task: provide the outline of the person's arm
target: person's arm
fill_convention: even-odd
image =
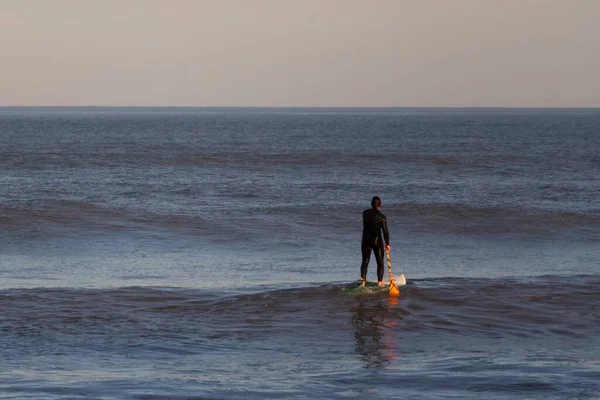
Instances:
[[[390,251],[389,233],[387,224],[387,220],[385,216],[385,215],[382,214],[382,222],[381,226],[383,233],[384,240],[386,245],[386,251]]]

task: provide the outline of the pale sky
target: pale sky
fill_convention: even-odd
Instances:
[[[600,0],[0,0],[0,105],[193,106],[417,106],[600,107]]]

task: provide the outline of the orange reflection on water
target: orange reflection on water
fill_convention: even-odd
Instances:
[[[401,329],[401,316],[393,309],[398,306],[400,297],[395,295],[389,295],[386,301],[385,297],[381,297],[374,299],[369,297],[358,299],[357,307],[354,310],[352,321],[355,331],[356,349],[361,358],[365,363],[365,367],[370,368],[386,368],[390,363],[399,358],[399,347],[398,330]]]
[[[390,306],[394,306],[398,305],[399,301],[399,298],[401,294],[401,292],[398,293],[400,294],[396,295],[390,293],[388,296],[388,302]]]
[[[398,321],[394,318],[387,317],[383,321],[382,338],[383,346],[383,350],[385,354],[385,358],[390,361],[400,358],[397,353],[398,342],[396,336],[396,332]],[[398,288],[398,294],[393,294],[391,292],[388,296],[388,303],[390,308],[398,305],[401,293]]]

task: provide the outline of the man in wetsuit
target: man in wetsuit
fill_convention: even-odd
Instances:
[[[375,195],[371,202],[371,209],[363,210],[363,231],[361,249],[362,254],[361,275],[361,285],[365,287],[368,267],[372,250],[374,254],[377,264],[377,277],[379,286],[386,286],[383,282],[384,266],[383,261],[384,251],[390,251],[389,240],[389,234],[387,224],[387,220],[384,214],[379,211],[381,204],[381,199]],[[385,243],[382,239],[382,233]]]

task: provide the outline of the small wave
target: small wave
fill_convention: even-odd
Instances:
[[[417,309],[406,323],[413,329],[452,330],[461,334],[476,333],[480,335],[519,337],[529,337],[539,335],[562,335],[576,337],[585,337],[592,332],[598,332],[597,319],[591,311],[600,304],[600,297],[594,288],[597,278],[593,276],[578,276],[562,277],[550,276],[548,277],[492,280],[464,278],[425,282],[423,286],[417,282],[405,290],[405,305],[410,309]]]
[[[107,207],[89,202],[60,200],[61,201],[46,201],[36,204],[29,204],[21,206],[0,206],[0,228],[6,233],[19,233],[27,235],[28,239],[35,238],[54,237],[71,233],[111,233],[135,230],[152,232],[155,228],[180,229],[193,234],[215,232],[222,229],[198,215],[175,214],[167,215],[149,212],[141,212]]]
[[[600,280],[599,276],[547,276],[541,277],[493,279],[452,278],[409,281],[408,285],[401,288],[401,297],[391,299],[385,294],[354,295],[346,293],[340,284],[242,294],[187,289],[138,287],[115,289],[13,289],[0,291],[0,311],[3,316],[0,331],[38,331],[42,329],[88,329],[91,325],[108,324],[114,329],[129,329],[129,324],[167,326],[175,319],[189,329],[218,331],[220,336],[257,336],[303,330],[316,325],[325,332],[350,324],[364,324],[366,317],[376,327],[392,320],[404,331],[431,334],[438,332],[480,336],[525,338],[542,335],[581,337],[600,334],[600,295],[597,289]]]
[[[163,159],[158,162],[159,165],[180,166],[198,166],[217,165],[230,164],[236,161],[236,157],[230,154],[225,155],[196,155],[180,156],[176,158],[170,159]]]
[[[50,201],[43,204],[31,204],[20,206],[4,206],[0,205],[0,227],[14,228],[30,226],[37,226],[44,223],[59,224],[69,224],[76,221],[85,220],[92,224],[95,220],[97,224],[103,224],[103,221],[121,219],[122,213],[118,210],[107,208],[91,203],[83,201],[77,201],[61,200],[59,201]]]
[[[432,232],[470,233],[475,234],[522,233],[551,234],[563,229],[596,228],[600,225],[600,215],[596,214],[579,212],[543,210],[533,210],[521,208],[486,207],[478,207],[466,205],[437,203],[439,204],[414,204],[392,205],[386,207],[386,214],[404,221],[408,220],[411,227],[417,231]]]

